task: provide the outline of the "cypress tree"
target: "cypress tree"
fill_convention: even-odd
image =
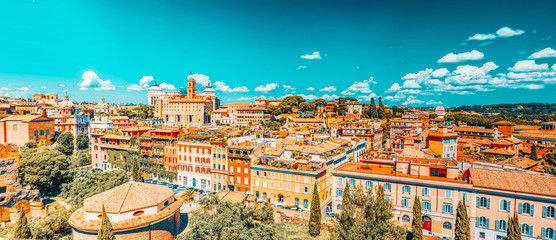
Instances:
[[[377,116],[377,108],[375,103],[375,99],[373,98],[371,98],[369,110],[369,117],[372,118],[377,118],[378,114]]]
[[[413,211],[412,232],[412,240],[422,240],[423,238],[423,234],[422,229],[423,225],[422,216],[422,209],[420,200],[418,196],[418,194],[415,198],[413,206]]]
[[[531,148],[531,154],[530,156],[532,160],[538,160],[537,148],[536,145],[532,145]]]
[[[26,216],[24,207],[22,205],[20,215],[18,221],[16,225],[14,237],[16,238],[14,239],[28,239],[32,236],[27,217]]]
[[[337,235],[337,239],[345,240],[352,239],[352,233],[351,229],[354,223],[354,208],[353,201],[349,187],[349,184],[346,184],[346,187],[344,189],[342,202],[340,214],[338,217]]]
[[[384,106],[382,102],[382,98],[380,96],[379,98],[379,104],[377,112],[377,115],[379,119],[384,119],[385,117],[385,110]]]
[[[507,230],[507,239],[510,240],[521,240],[521,227],[520,229],[519,223],[518,216],[516,212],[514,212],[514,216],[513,217],[509,216]]]
[[[465,199],[463,200],[458,202],[457,211],[457,213],[455,225],[455,240],[470,240],[470,222],[469,217],[467,213],[467,209],[465,203]]]
[[[134,155],[133,157],[132,170],[132,176],[133,180],[138,182],[142,182],[143,180],[140,169],[139,163],[137,159],[137,156]]]
[[[316,183],[315,182],[313,189],[313,194],[311,202],[310,216],[309,221],[309,234],[314,237],[314,236],[318,236],[320,234],[321,226],[321,215],[320,200],[318,192]]]
[[[103,209],[102,218],[102,222],[97,236],[97,240],[114,240],[116,239],[114,231],[111,223],[106,213],[104,206],[103,205],[102,211]]]

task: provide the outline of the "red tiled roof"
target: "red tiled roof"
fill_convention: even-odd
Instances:
[[[493,170],[470,168],[471,182],[475,187],[480,187],[503,190],[551,196],[556,196],[556,177],[552,176],[527,174],[525,173],[496,170]]]

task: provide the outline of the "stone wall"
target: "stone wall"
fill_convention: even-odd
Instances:
[[[296,224],[308,225],[310,214],[309,212],[301,212],[293,210],[290,210],[278,208],[272,208],[274,209],[274,213],[275,221],[278,222],[288,222]],[[332,227],[333,225],[332,219],[328,217],[322,216],[321,219],[321,223],[322,227]]]

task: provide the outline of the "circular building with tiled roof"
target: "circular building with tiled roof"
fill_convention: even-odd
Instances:
[[[93,196],[84,200],[84,206],[71,215],[69,222],[73,229],[73,239],[78,240],[97,239],[97,234],[101,224],[103,205],[112,224],[117,239],[174,239],[179,230],[180,212],[179,212],[182,202],[168,187],[154,184],[131,181],[99,194]]]

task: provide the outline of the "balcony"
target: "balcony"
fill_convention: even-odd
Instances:
[[[234,172],[232,171],[230,171],[229,174],[230,176],[234,176]]]

